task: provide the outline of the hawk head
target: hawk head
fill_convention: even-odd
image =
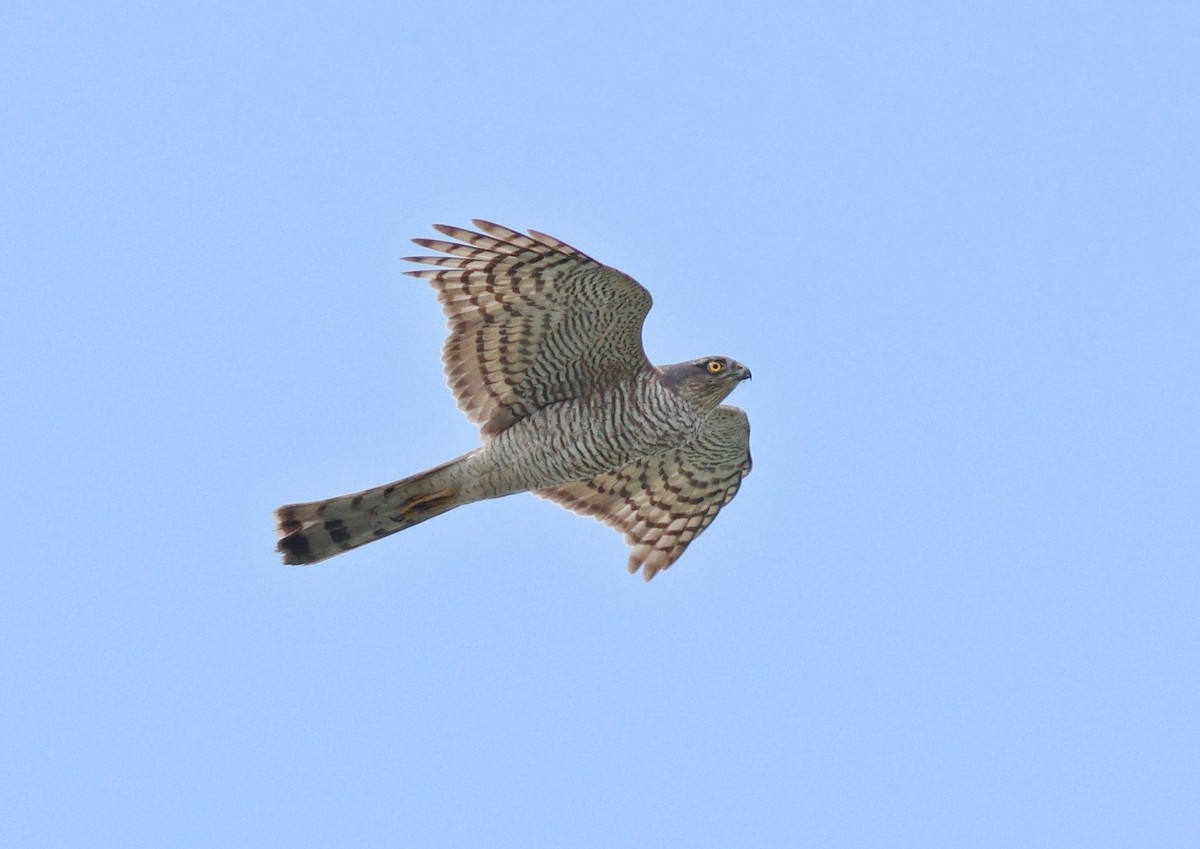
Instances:
[[[729,395],[738,383],[751,377],[751,372],[746,366],[728,357],[711,356],[681,363],[659,367],[660,371],[667,385],[691,402],[703,412],[709,412],[717,407],[725,397]]]

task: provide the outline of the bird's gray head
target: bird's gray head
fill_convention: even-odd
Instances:
[[[713,356],[659,367],[666,384],[706,413],[716,408],[738,383],[751,377],[751,370],[735,360],[720,356]]]

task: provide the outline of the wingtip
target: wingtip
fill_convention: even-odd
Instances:
[[[659,567],[651,564],[649,558],[641,557],[634,553],[630,558],[627,564],[627,572],[632,575],[636,575],[640,572],[641,577],[644,582],[650,582],[663,567]]]

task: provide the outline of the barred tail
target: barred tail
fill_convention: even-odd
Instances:
[[[293,565],[313,564],[405,529],[466,503],[460,491],[458,470],[469,454],[427,471],[399,481],[359,492],[321,501],[287,505],[275,510],[277,546],[284,564]]]

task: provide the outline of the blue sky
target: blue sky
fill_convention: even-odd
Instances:
[[[9,519],[0,602],[0,844],[7,846],[491,846],[1188,847],[1200,844],[1200,450],[1200,165],[1200,14],[1194,4],[957,4],[388,4],[303,8],[255,4],[21,5],[0,32],[0,260],[5,286],[0,494]],[[471,449],[477,437],[444,388],[438,356],[445,325],[429,287],[401,275],[409,238],[474,216],[546,231],[633,275],[654,293],[645,346],[658,363],[721,352],[755,371],[731,399],[750,413],[755,468],[735,501],[672,570],[648,585],[624,574],[625,546],[614,532],[527,495],[471,506],[312,569],[284,569],[272,551],[271,509],[390,481]]]

